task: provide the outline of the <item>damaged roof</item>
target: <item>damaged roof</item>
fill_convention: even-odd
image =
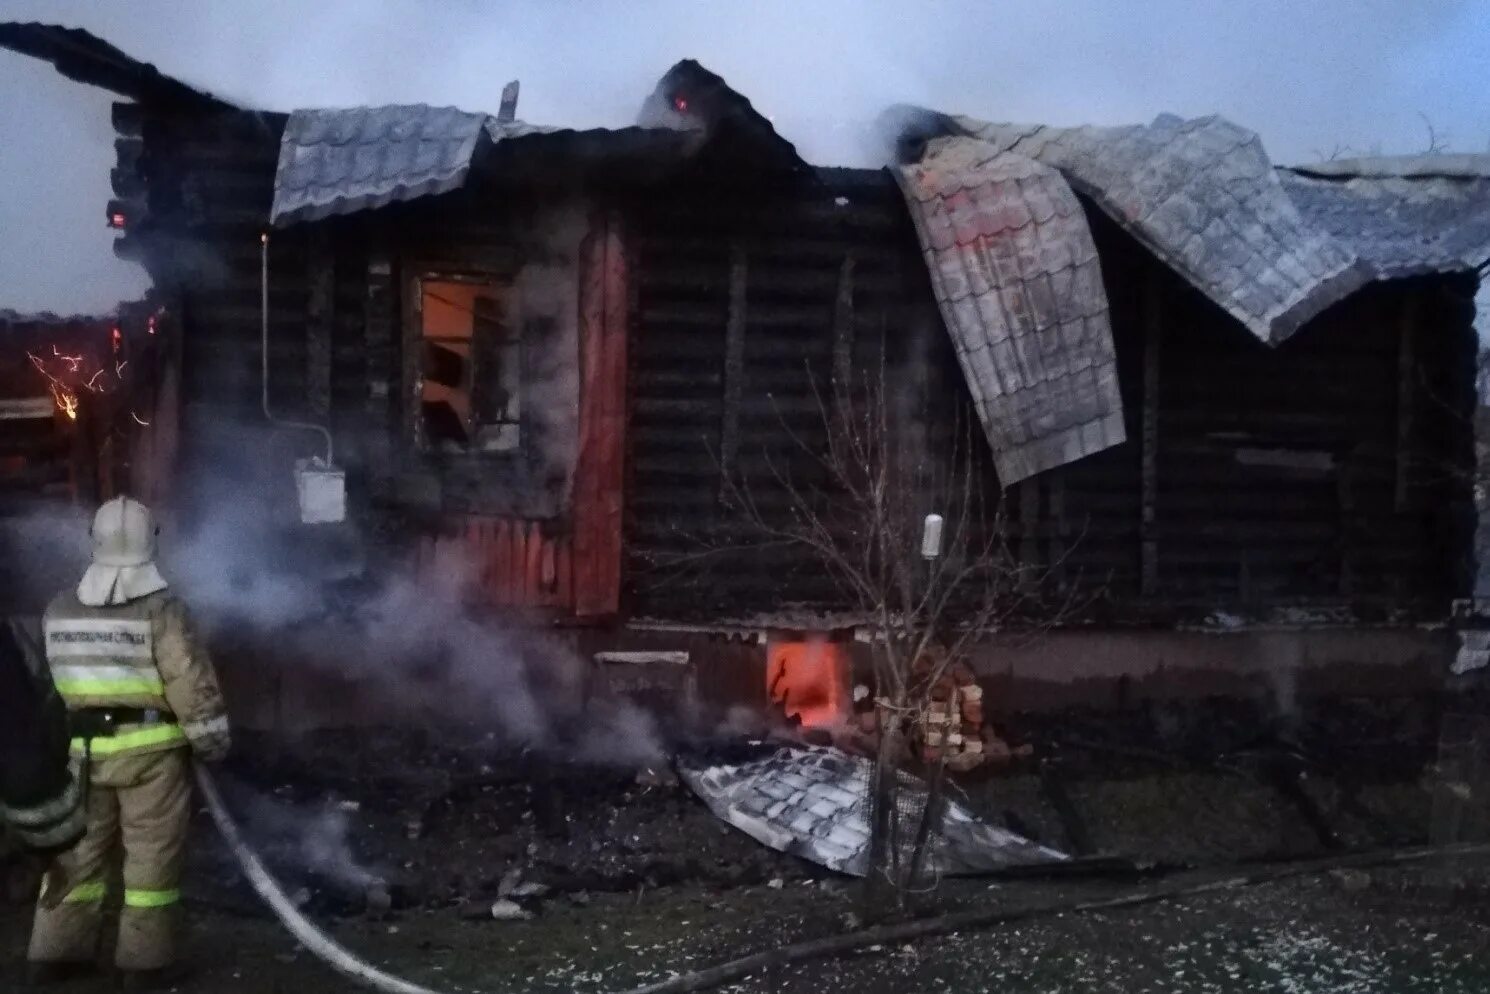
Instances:
[[[1004,486],[1125,441],[1114,345],[1096,248],[1078,199],[1058,170],[975,139],[935,139],[921,160],[896,171],[925,255],[935,294]]]
[[[683,60],[668,70],[643,109],[641,126],[580,131],[500,120],[488,114],[420,104],[338,109],[300,109],[291,113],[282,136],[270,220],[275,226],[355,212],[455,190],[465,184],[487,148],[516,148],[515,140],[549,135],[547,142],[533,144],[534,161],[521,164],[531,179],[560,159],[572,159],[585,169],[632,169],[656,179],[659,166],[717,150],[716,162],[773,174],[788,172],[810,175],[810,168],[745,97],[693,60]],[[84,30],[39,23],[0,23],[0,46],[49,62],[64,76],[141,101],[214,110],[243,109],[163,73]]]
[[[939,302],[1005,485],[1115,444],[1124,438],[1105,297],[1087,220],[1071,190],[1088,198],[1179,274],[1263,341],[1277,345],[1334,302],[1376,279],[1483,268],[1490,257],[1490,155],[1423,156],[1343,161],[1293,169],[1274,168],[1255,133],[1215,116],[1186,120],[1163,114],[1148,125],[1060,128],[992,123],[908,107],[890,112],[900,132],[901,184],[913,216]]]
[[[483,149],[537,136],[575,136],[563,149],[581,158],[609,158],[635,166],[658,154],[678,161],[717,146],[732,164],[771,172],[808,173],[810,168],[747,99],[693,60],[684,60],[671,68],[644,103],[636,127],[579,131],[532,125],[452,108],[417,105],[293,111],[282,138],[270,222],[279,225],[360,211],[462,188]]]
[[[1367,264],[1378,279],[1482,268],[1490,259],[1490,154],[1469,155],[1425,155],[1343,160],[1277,170],[1281,181],[1305,219],[1340,242]]]
[[[667,129],[696,135],[695,152],[707,144],[720,149],[723,156],[737,168],[784,174],[807,175],[812,169],[799,155],[794,145],[778,133],[770,120],[756,109],[748,98],[728,85],[724,79],[692,59],[684,59],[672,66],[644,101],[636,122],[642,127]]]
[[[986,141],[999,151],[1013,151],[1053,167],[1161,259],[1261,339],[1274,344],[1285,339],[1321,310],[1368,282],[1372,274],[1348,248],[1305,219],[1282,184],[1255,133],[1216,116],[1186,120],[1165,113],[1148,125],[1067,128],[989,123],[966,117],[946,118],[958,134]]]
[[[485,114],[420,104],[340,109],[296,110],[290,116],[281,139],[270,221],[279,225],[360,211],[457,189],[465,183],[479,144],[553,131],[519,122],[502,122]]]
[[[84,30],[40,23],[2,22],[0,26],[0,46],[50,63],[65,77],[141,101],[152,101],[193,105],[205,108],[232,106],[222,99],[162,73],[152,65],[130,57],[114,46]]]

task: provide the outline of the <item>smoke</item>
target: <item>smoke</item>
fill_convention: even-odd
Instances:
[[[89,560],[88,518],[82,510],[58,505],[42,505],[21,516],[0,515],[0,610],[37,616],[55,592],[70,583],[76,584]]]
[[[462,589],[473,565],[453,558],[431,576],[391,559],[366,570],[360,553],[374,537],[358,534],[355,520],[346,526],[299,526],[290,471],[294,452],[262,430],[198,423],[201,459],[181,488],[182,514],[163,518],[159,562],[175,593],[185,600],[210,644],[225,648],[219,666],[249,666],[293,677],[295,669],[346,684],[375,718],[412,723],[452,740],[469,736],[582,762],[629,767],[658,763],[666,753],[653,716],[624,698],[591,694],[590,663],[554,632],[505,625],[487,613],[468,611]],[[0,518],[0,551],[14,589],[25,591],[24,609],[35,614],[55,592],[76,583],[88,560],[88,515],[81,511],[44,509],[20,518]],[[323,704],[318,719],[337,723],[345,714]]]
[[[235,794],[235,807],[243,813],[245,831],[261,844],[271,843],[278,852],[292,854],[301,869],[330,881],[351,892],[361,893],[385,881],[385,869],[368,866],[357,857],[350,842],[351,824],[349,812],[338,804],[329,800],[308,808],[280,802],[270,795],[237,790]]]
[[[1188,117],[1218,112],[1258,131],[1279,161],[1310,159],[1335,148],[1417,152],[1425,145],[1424,114],[1457,152],[1486,149],[1490,94],[1480,83],[1480,67],[1490,61],[1490,25],[1475,5],[1439,0],[1421,2],[1158,0],[1139,7],[1069,2],[923,5],[883,0],[773,1],[728,5],[656,0],[602,6],[535,2],[430,4],[407,0],[270,1],[244,6],[160,0],[123,5],[61,0],[8,0],[5,16],[83,26],[163,71],[248,106],[270,109],[420,102],[495,110],[503,81],[522,80],[521,119],[572,127],[626,126],[663,72],[680,58],[695,57],[743,92],[812,163],[880,166],[871,122],[889,105],[913,104],[997,120],[1108,124],[1148,121],[1165,109]],[[113,160],[108,94],[60,77],[49,66],[0,52],[0,92],[17,97],[0,103],[0,231],[0,307],[104,310],[144,289],[138,269],[113,258],[101,219]]]

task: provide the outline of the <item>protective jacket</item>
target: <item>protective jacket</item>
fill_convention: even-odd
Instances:
[[[94,757],[155,752],[188,746],[205,759],[217,759],[229,749],[229,727],[223,698],[211,661],[193,636],[183,605],[164,590],[115,606],[91,607],[82,603],[75,591],[65,591],[51,602],[43,619],[46,653],[53,680],[68,709],[127,708],[144,712],[140,717],[151,720],[119,723],[108,737],[73,737],[73,752],[81,754],[89,743]]]
[[[64,707],[53,689],[45,669],[20,623],[0,622],[0,823],[29,848],[56,853],[75,844],[83,835],[85,823],[81,786],[75,766],[69,765],[67,722]]]

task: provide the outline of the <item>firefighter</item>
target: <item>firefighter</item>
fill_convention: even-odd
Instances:
[[[123,901],[114,961],[126,988],[148,989],[175,979],[174,923],[189,813],[189,762],[192,755],[211,762],[221,758],[229,748],[228,721],[214,668],[192,633],[184,606],[171,595],[154,561],[157,529],[148,507],[121,496],[100,506],[92,526],[93,561],[76,589],[60,593],[47,608],[43,622],[45,653],[57,689],[69,710],[72,751],[85,769],[87,831],[83,841],[58,861],[68,890],[60,896],[44,890],[37,908],[28,957],[31,982],[39,985],[86,971],[96,954],[108,879],[106,860],[116,846],[123,849]]]
[[[41,854],[55,854],[70,848],[84,835],[82,792],[75,767],[69,763],[66,715],[37,652],[27,653],[22,648],[35,645],[18,623],[0,623],[0,825],[8,829],[26,848]]]

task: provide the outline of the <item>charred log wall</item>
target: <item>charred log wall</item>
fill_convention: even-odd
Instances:
[[[1473,337],[1462,282],[1444,277],[1391,282],[1352,296],[1275,349],[1257,342],[1094,210],[1092,216],[1110,300],[1130,442],[1020,484],[1005,494],[1022,558],[1053,564],[1054,580],[1094,595],[1089,612],[1115,621],[1170,620],[1219,609],[1261,615],[1292,607],[1331,607],[1350,617],[1442,616],[1448,598],[1464,589],[1468,549]],[[848,369],[861,376],[892,351],[926,396],[965,398],[961,378],[933,303],[920,254],[894,182],[881,172],[822,170],[819,185],[762,193],[695,180],[623,197],[626,256],[630,257],[623,605],[634,615],[705,618],[766,612],[791,602],[844,607],[826,573],[798,549],[756,545],[730,525],[721,500],[722,469],[752,476],[768,504],[776,467],[810,487],[815,469],[803,455],[825,431],[818,401]],[[182,319],[186,455],[232,463],[241,453],[230,435],[214,449],[208,422],[258,423],[258,238],[268,214],[282,117],[247,113],[144,113],[126,104],[115,115],[120,134],[115,186],[127,221],[120,252],[141,259]],[[370,495],[381,509],[366,519],[406,533],[401,482],[402,305],[396,260],[406,252],[489,257],[511,250],[514,219],[503,222],[478,200],[447,202],[277,231],[271,246],[270,341],[273,404],[281,415],[332,423],[354,495]],[[526,590],[539,577],[568,575],[563,527],[542,526],[537,544],[501,537],[533,534],[531,519],[484,512],[457,477],[444,477],[428,525],[453,538],[476,535],[495,590]],[[947,431],[935,418],[928,444]],[[720,536],[740,547],[718,552]]]
[[[1020,558],[1050,567],[1050,583],[1075,590],[1085,615],[1117,622],[1169,622],[1227,611],[1252,620],[1440,619],[1467,582],[1474,338],[1460,280],[1433,278],[1379,284],[1335,306],[1278,348],[1260,343],[1093,209],[1112,316],[1130,442],[1019,484],[1004,495]],[[720,497],[722,471],[752,479],[758,501],[784,501],[775,477],[783,471],[798,486],[815,482],[810,449],[824,430],[814,391],[825,393],[846,361],[862,376],[888,340],[920,358],[896,374],[925,377],[929,394],[966,396],[897,193],[881,173],[825,171],[825,186],[793,196],[739,197],[704,191],[639,208],[638,293],[633,329],[626,579],[631,610],[643,616],[741,618],[802,602],[825,609],[846,607],[822,569],[801,549],[768,544],[732,523]]]
[[[1376,620],[1444,617],[1451,598],[1467,591],[1470,556],[1474,340],[1470,287],[1464,278],[1431,277],[1374,284],[1332,307],[1276,348],[1259,342],[1095,211],[1091,211],[1112,306],[1128,424],[1129,445],[1046,475],[1065,478],[1066,512],[1083,536],[1075,560],[1095,574],[1109,567],[1109,592],[1128,612],[1162,620],[1224,610],[1250,620]],[[1130,475],[1101,480],[1107,465]],[[1136,549],[1125,561],[1100,552]]]
[[[881,172],[825,170],[821,186],[770,193],[693,186],[633,206],[636,301],[632,317],[630,425],[625,556],[628,608],[637,615],[670,617],[741,617],[799,601],[826,608],[846,608],[825,571],[797,549],[767,542],[725,506],[724,474],[746,481],[754,500],[768,510],[785,506],[778,472],[802,489],[823,483],[823,472],[807,454],[827,437],[821,404],[833,404],[833,380],[851,369],[859,377],[876,366],[884,349],[894,362],[929,351],[941,360],[921,372],[945,371],[950,358],[909,222],[892,181]]]

